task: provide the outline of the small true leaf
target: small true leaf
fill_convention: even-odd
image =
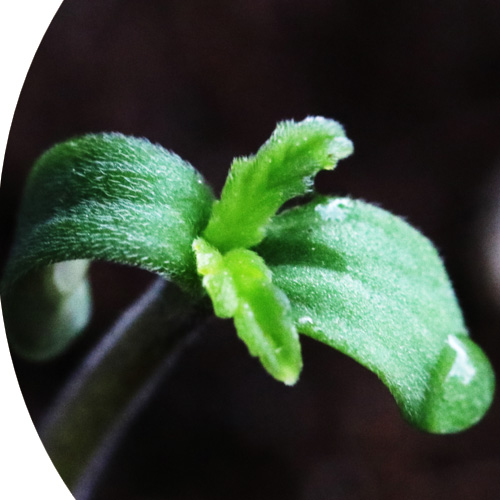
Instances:
[[[285,294],[272,284],[272,275],[262,259],[255,252],[245,249],[234,249],[223,255],[216,249],[202,238],[198,238],[193,245],[198,263],[198,269],[203,278],[203,284],[209,295],[214,306],[215,313],[221,318],[233,318],[239,338],[244,341],[252,355],[258,357],[265,368],[273,377],[289,385],[293,384],[297,381],[302,365],[300,345],[297,331],[292,319],[289,302]]]
[[[319,198],[309,204],[286,211],[274,218],[264,242],[256,249],[273,272],[273,282],[289,297],[295,322],[299,331],[340,350],[376,373],[389,388],[407,419],[417,426],[432,432],[456,432],[472,425],[479,420],[490,406],[494,388],[493,372],[485,355],[469,338],[453,291],[439,256],[430,242],[402,220],[377,207],[347,198]]]
[[[255,156],[235,159],[222,192],[220,200],[215,202],[210,220],[203,235],[206,240],[223,252],[235,248],[249,248],[259,243],[264,237],[266,227],[270,219],[287,200],[302,195],[311,190],[314,176],[322,169],[333,169],[339,160],[351,154],[353,149],[351,141],[346,138],[343,128],[338,122],[319,117],[311,117],[299,122],[287,121],[279,123],[271,137],[259,150]]]

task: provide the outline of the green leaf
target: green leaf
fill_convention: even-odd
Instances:
[[[194,256],[191,248],[193,240],[207,224],[213,199],[212,193],[194,168],[174,154],[146,140],[115,134],[91,134],[58,144],[45,153],[36,163],[27,183],[12,252],[3,281],[3,297],[15,293],[15,283],[31,271],[38,270],[50,264],[78,259],[102,260],[141,267],[171,279],[188,291],[199,290],[199,283]],[[69,276],[79,269],[69,264],[64,268]],[[17,321],[7,312],[8,323]],[[16,331],[15,327],[7,323],[7,330]],[[45,290],[52,288],[50,282]]]
[[[347,139],[341,125],[335,121],[319,117],[310,117],[300,122],[286,121],[279,124],[269,140],[261,147],[255,156],[235,159],[222,192],[220,201],[215,202],[209,223],[203,234],[204,238],[222,252],[235,248],[249,248],[259,243],[265,237],[265,231],[270,219],[287,200],[311,191],[314,176],[322,169],[333,169],[339,160],[351,154],[353,149],[351,141]]]
[[[194,259],[191,248],[193,240],[207,223],[213,198],[210,190],[193,167],[174,154],[146,140],[115,134],[97,134],[84,136],[54,146],[37,161],[28,181],[21,210],[15,244],[5,279],[9,282],[32,269],[58,261],[87,258],[103,260],[138,266],[172,279],[182,285],[188,285],[197,279]]]
[[[273,272],[273,282],[288,295],[298,330],[347,354],[378,375],[390,390],[406,418],[415,425],[430,432],[456,432],[471,426],[481,418],[491,404],[494,387],[494,375],[486,356],[469,338],[452,288],[437,252],[428,240],[402,220],[377,207],[347,198],[331,198],[319,197],[309,204],[286,211],[275,218],[269,228],[267,237],[256,250],[264,259]]]
[[[23,276],[2,298],[4,319],[11,346],[17,353],[30,360],[39,361],[52,358],[64,349],[85,327],[91,314],[91,302],[90,285],[87,278],[88,260],[62,262],[44,267]]]
[[[292,385],[297,381],[302,365],[300,345],[297,331],[292,320],[289,301],[284,293],[272,284],[272,274],[262,259],[255,252],[245,249],[234,249],[224,255],[202,238],[198,238],[193,245],[197,259],[199,273],[203,276],[203,284],[213,302],[216,315],[222,318],[234,318],[238,336],[244,341],[252,355],[258,357],[266,370],[274,377],[288,385]]]

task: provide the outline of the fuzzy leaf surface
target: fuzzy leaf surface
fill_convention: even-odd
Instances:
[[[250,248],[262,241],[270,219],[286,201],[309,192],[312,188],[314,176],[322,169],[330,170],[334,168],[339,160],[350,155],[353,149],[352,143],[345,135],[344,129],[338,122],[320,117],[310,117],[300,122],[288,121],[279,123],[271,137],[259,150],[256,155],[235,159],[233,163],[219,201],[214,202],[212,214],[207,227],[203,235],[206,240],[223,252],[236,248]]]
[[[238,335],[248,348],[251,355],[258,357],[264,367],[272,376],[288,385],[293,385],[297,380],[302,367],[301,349],[297,331],[292,318],[289,302],[285,294],[272,283],[272,274],[262,259],[253,251],[246,249],[234,249],[223,255],[202,238],[194,241],[193,247],[197,256],[198,270],[203,279],[203,284],[212,301],[216,315],[222,318],[233,318]]]
[[[437,251],[427,239],[401,219],[375,206],[345,198],[319,197],[309,204],[286,211],[274,218],[264,242],[256,249],[273,272],[273,281],[289,298],[298,331],[331,346],[353,358],[378,375],[388,387],[406,418],[416,426],[431,432],[442,433],[456,432],[471,426],[481,418],[491,404],[494,387],[493,371],[484,353],[469,338],[455,295]]]
[[[20,214],[14,246],[4,281],[8,284],[32,269],[56,262],[77,259],[103,260],[138,266],[175,280],[178,284],[186,286],[197,280],[196,268],[191,246],[194,239],[207,223],[213,199],[212,193],[192,166],[167,150],[146,140],[117,134],[91,134],[61,143],[48,150],[36,163],[28,181]]]
[[[90,290],[87,275],[88,260],[102,260],[140,267],[169,278],[188,291],[200,291],[195,261],[191,246],[193,240],[207,223],[213,199],[212,193],[194,168],[174,154],[146,140],[115,134],[92,134],[61,143],[48,150],[36,163],[28,180],[20,213],[14,244],[2,284],[2,299],[7,332],[12,346],[24,357],[39,360],[47,359],[61,352],[87,324],[91,310]]]

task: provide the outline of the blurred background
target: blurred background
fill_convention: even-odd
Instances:
[[[218,193],[233,156],[255,153],[281,119],[320,115],[340,120],[355,145],[355,155],[341,162],[334,172],[319,174],[315,185],[320,192],[363,198],[405,218],[434,241],[444,257],[473,338],[483,347],[500,373],[500,0],[422,0],[418,2],[343,0],[213,0],[209,3],[199,0],[65,0],[42,42],[27,77],[13,121],[0,188],[0,264],[4,268],[25,179],[36,157],[55,143],[85,132],[118,131],[156,141],[194,164]],[[404,422],[387,390],[372,374],[339,353],[303,338],[304,370],[300,381],[292,390],[272,380],[248,354],[229,323],[215,320],[183,357],[131,428],[103,476],[94,500],[177,500],[496,499],[500,497],[500,403],[496,402],[484,420],[474,428],[457,436],[430,436],[413,429]],[[27,406],[36,426],[67,377],[116,317],[146,288],[153,277],[141,271],[98,263],[92,271],[97,311],[87,334],[59,359],[45,364],[32,364],[13,358]]]

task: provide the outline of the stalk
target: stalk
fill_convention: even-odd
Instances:
[[[177,359],[182,351],[192,340],[208,316],[208,309],[197,304],[177,287],[159,278],[142,297],[123,314],[68,382],[50,410],[41,426],[40,435],[48,453],[60,475],[77,500],[89,500],[101,473],[125,431]]]

